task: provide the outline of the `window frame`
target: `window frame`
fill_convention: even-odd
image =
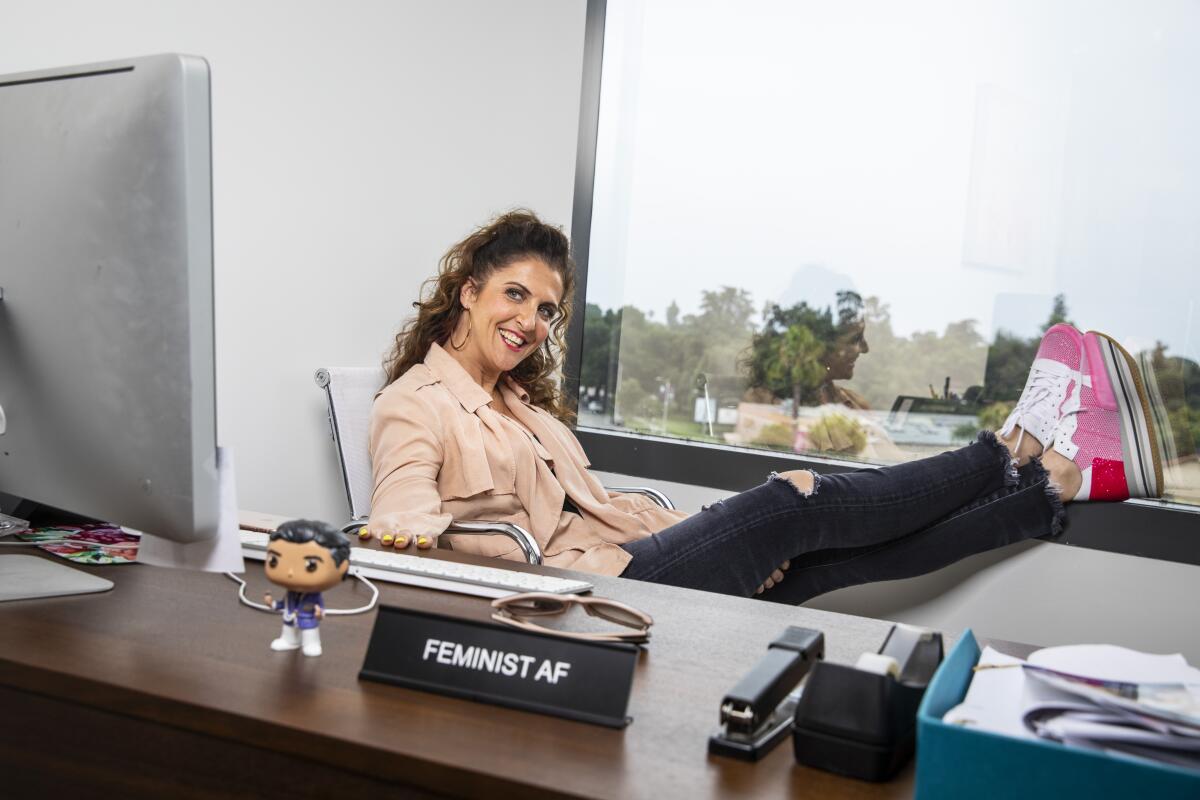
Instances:
[[[841,472],[875,464],[825,459],[576,425],[574,430],[596,470],[741,492],[763,481],[771,471],[810,469],[826,473]],[[1044,539],[1053,543],[1200,566],[1200,508],[1156,500],[1133,500],[1122,503],[1080,503],[1067,505],[1067,525],[1061,536]],[[587,0],[571,235],[577,271],[573,314],[566,336],[568,350],[563,365],[564,391],[572,403],[578,397],[581,368],[599,115],[603,52],[607,0]]]

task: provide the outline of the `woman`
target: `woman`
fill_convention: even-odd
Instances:
[[[974,553],[1061,530],[1063,501],[1159,495],[1162,482],[1155,437],[1134,362],[1107,337],[1058,324],[1047,332],[1017,408],[999,433],[982,432],[976,442],[962,449],[895,466],[822,476],[804,469],[772,475],[765,483],[691,515],[659,508],[641,496],[609,494],[587,470],[588,461],[569,427],[555,377],[573,297],[574,272],[566,237],[527,211],[505,214],[456,245],[445,255],[415,318],[402,329],[385,364],[388,382],[374,404],[370,437],[375,483],[369,531],[397,548],[430,548],[454,518],[506,520],[530,530],[552,566],[792,603],[844,586],[926,573]],[[520,558],[514,544],[499,537],[450,536],[455,550],[491,556]]]

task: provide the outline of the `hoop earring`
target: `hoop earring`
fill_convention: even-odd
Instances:
[[[470,314],[470,309],[464,309],[465,312],[468,318],[468,327],[467,334],[464,338],[461,344],[456,345],[453,341],[453,332],[451,332],[450,340],[450,344],[453,349],[457,351],[461,350],[465,345],[469,338],[471,333]]]

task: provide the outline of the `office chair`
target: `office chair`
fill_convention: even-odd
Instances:
[[[314,375],[317,385],[325,391],[331,434],[337,450],[339,464],[352,520],[341,527],[344,533],[354,533],[367,522],[374,483],[369,448],[369,430],[371,409],[375,395],[385,383],[385,374],[381,368],[346,368],[319,368]],[[458,535],[502,535],[515,540],[529,564],[542,564],[543,557],[538,543],[528,531],[515,524],[496,521],[454,520],[446,531]],[[643,494],[664,508],[673,509],[674,505],[663,493],[648,487],[605,487],[608,491]]]

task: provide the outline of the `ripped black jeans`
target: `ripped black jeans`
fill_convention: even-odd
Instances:
[[[814,491],[806,496],[787,479],[773,474],[766,483],[724,500],[652,536],[622,546],[633,558],[621,577],[748,597],[785,561],[791,561],[784,580],[762,594],[763,599],[795,605],[837,588],[876,581],[906,578],[928,573],[968,556],[1020,541],[1061,531],[1063,508],[1044,468],[1036,460],[1015,470],[1008,449],[989,432],[982,432],[976,442],[958,450],[899,465],[832,474],[814,474]]]

